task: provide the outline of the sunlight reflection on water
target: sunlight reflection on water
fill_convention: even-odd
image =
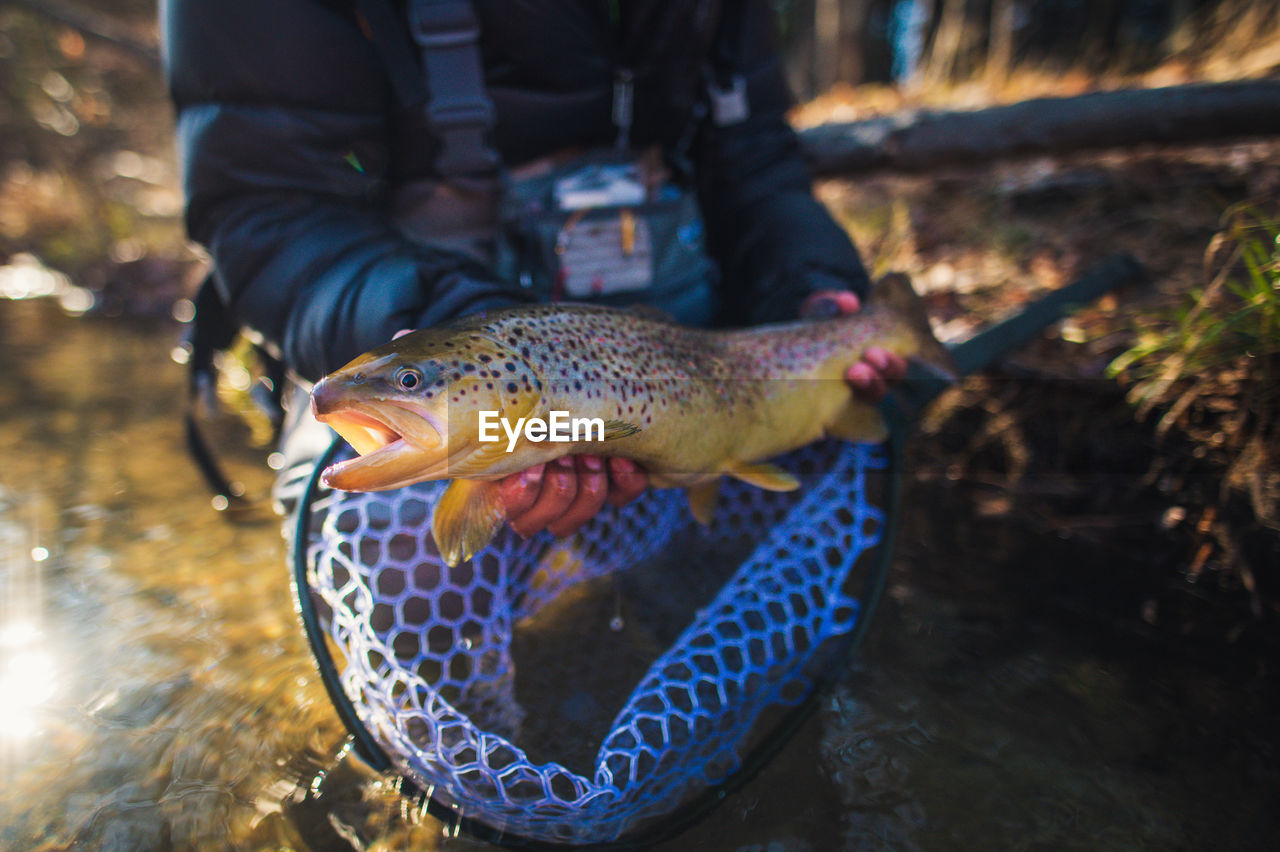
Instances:
[[[32,546],[31,541],[35,534],[4,519],[4,495],[0,492],[0,539],[3,543],[3,570],[0,574],[4,595],[0,610],[0,740],[4,745],[6,759],[12,759],[23,752],[31,740],[42,729],[44,707],[58,694],[61,672],[52,644],[40,620],[43,604],[42,568],[49,558],[49,550],[41,545]]]
[[[92,291],[72,284],[68,276],[44,265],[35,256],[28,254],[18,254],[13,256],[8,264],[0,267],[0,298],[17,300],[53,297],[68,314],[77,315],[85,313],[93,308],[96,298]]]
[[[25,742],[40,730],[40,708],[55,696],[59,672],[53,655],[45,648],[39,646],[44,634],[31,622],[12,622],[0,628],[3,634],[0,638],[0,736],[11,742]]]

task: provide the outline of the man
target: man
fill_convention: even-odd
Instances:
[[[254,328],[299,378],[313,381],[399,332],[502,306],[565,297],[610,305],[653,305],[686,324],[742,325],[856,311],[868,279],[848,238],[818,203],[784,112],[787,104],[767,0],[481,0],[446,4],[410,0],[162,0],[168,74],[177,107],[189,231],[213,256],[217,289],[236,321]],[[475,559],[450,567],[423,531],[447,483],[433,482],[375,494],[337,492],[305,513],[307,539],[292,542],[346,665],[340,692],[358,704],[361,723],[401,772],[476,819],[518,838],[607,840],[701,790],[750,734],[760,709],[780,700],[775,670],[794,688],[811,656],[860,617],[843,587],[861,553],[877,539],[881,516],[863,497],[865,474],[880,463],[869,448],[825,441],[789,457],[804,486],[783,495],[728,481],[708,535],[750,542],[754,549],[638,683],[626,706],[562,701],[548,718],[571,738],[605,724],[600,772],[580,776],[524,753],[526,708],[516,691],[515,630],[567,588],[641,564],[690,524],[683,494],[645,488],[645,473],[626,461],[583,456],[524,471],[503,482],[512,535],[502,531]],[[906,369],[902,361],[873,351],[846,376],[860,392],[874,396]],[[655,705],[679,716],[667,690],[700,695],[691,718],[654,718]],[[721,690],[709,689],[704,669],[662,661],[706,659],[716,653]],[[282,476],[281,496],[310,469],[299,462]],[[678,610],[691,599],[677,592],[666,602]]]
[[[443,137],[421,107],[397,98],[396,64],[406,65],[387,20],[403,26],[399,46],[407,45],[411,19],[425,8],[415,0],[274,0],[163,0],[167,74],[175,102],[190,236],[211,251],[219,293],[237,320],[259,332],[298,376],[312,381],[402,330],[431,326],[451,317],[557,295],[519,282],[528,269],[505,268],[457,236],[457,220],[470,219],[497,231],[496,205],[472,204],[474,184],[442,173]],[[773,38],[772,9],[767,1],[670,3],[658,0],[479,0],[444,5],[476,16],[483,87],[494,107],[488,142],[511,174],[531,174],[593,151],[658,152],[666,185],[695,199],[700,218],[680,230],[705,249],[710,262],[681,265],[689,280],[661,277],[601,301],[655,304],[688,324],[742,325],[857,310],[868,279],[849,239],[812,196],[808,173],[784,114],[789,103]],[[579,528],[607,502],[619,506],[644,491],[645,474],[628,461],[579,456],[509,477],[503,487],[512,528],[526,537],[544,529],[562,537]],[[875,349],[847,373],[857,391],[875,397],[906,370],[901,360]],[[425,50],[416,68],[432,97],[447,97],[466,67],[454,63],[434,81]]]

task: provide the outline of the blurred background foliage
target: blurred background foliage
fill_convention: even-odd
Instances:
[[[5,277],[9,293],[50,286],[37,268],[46,265],[64,273],[92,295],[91,309],[108,313],[168,313],[173,302],[191,286],[198,254],[185,242],[172,138],[172,116],[159,70],[154,2],[144,0],[102,0],[91,6],[64,2],[0,3],[0,264],[11,270]]]
[[[774,0],[788,57],[788,77],[801,100],[808,100],[835,87],[885,83],[919,89],[980,81],[989,87],[1007,81],[1015,73],[1053,76],[1127,78],[1158,72],[1167,83],[1186,79],[1230,79],[1269,72],[1280,60],[1280,4],[1267,0]]]

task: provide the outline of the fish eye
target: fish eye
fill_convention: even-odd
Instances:
[[[422,387],[425,383],[423,373],[415,367],[402,367],[394,373],[393,380],[396,386],[401,390],[408,392],[416,391]]]

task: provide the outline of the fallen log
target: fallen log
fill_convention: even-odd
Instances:
[[[1021,155],[1070,153],[1074,151],[1152,144],[1183,144],[1280,134],[1280,79],[1210,84],[1197,84],[1153,89],[1101,92],[1066,98],[1042,98],[976,111],[912,111],[870,120],[813,127],[800,131],[802,148],[816,174],[826,176],[890,169],[907,171],[997,160]]]

